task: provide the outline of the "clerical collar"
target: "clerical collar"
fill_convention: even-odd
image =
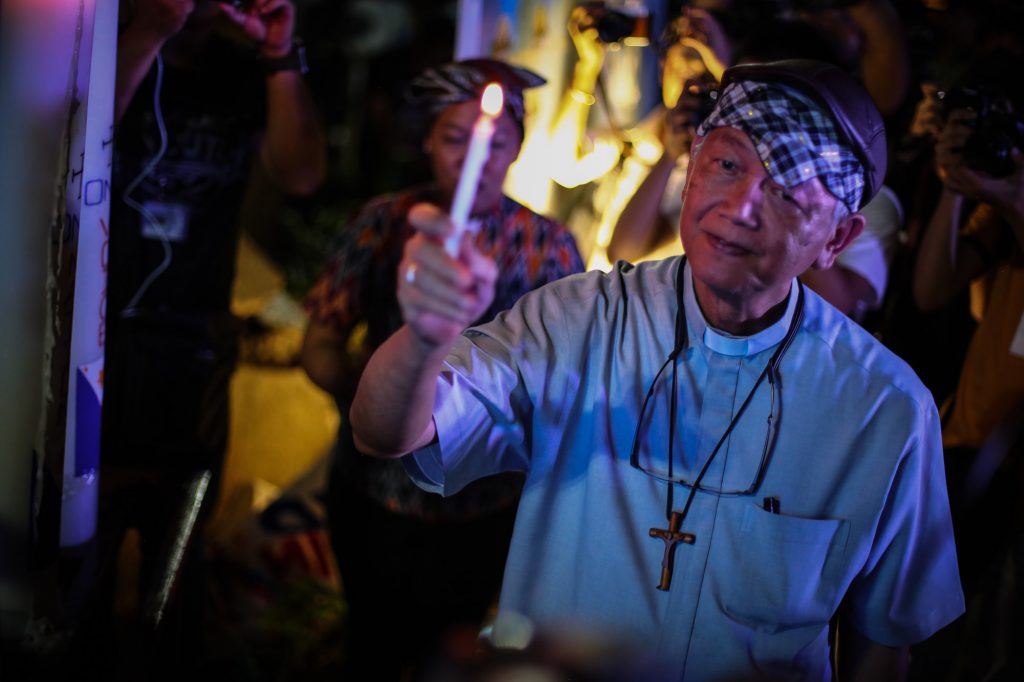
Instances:
[[[796,288],[791,284],[786,310],[781,318],[765,329],[750,336],[735,336],[714,328],[708,324],[697,301],[694,291],[690,264],[686,260],[684,275],[684,305],[690,339],[702,339],[704,345],[714,352],[723,355],[736,357],[754,355],[779,343],[786,335],[792,321],[798,296],[794,295]]]

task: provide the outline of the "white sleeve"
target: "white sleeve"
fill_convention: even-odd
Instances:
[[[894,192],[884,185],[879,192],[861,211],[866,223],[864,231],[836,258],[838,264],[855,272],[865,278],[873,289],[875,297],[868,307],[874,309],[880,306],[886,292],[889,269],[895,253],[899,232],[903,222],[903,209]]]
[[[420,487],[447,496],[455,493],[474,480],[507,471],[528,471],[531,458],[529,447],[538,388],[532,384],[547,376],[568,342],[560,298],[551,284],[524,295],[511,309],[500,314],[490,323],[464,331],[449,354],[437,382],[433,414],[437,435],[435,443],[402,459],[406,470]]]

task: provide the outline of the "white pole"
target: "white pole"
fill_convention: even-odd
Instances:
[[[63,499],[61,514],[61,546],[77,546],[88,542],[95,535],[98,500],[98,482],[101,385],[105,331],[106,262],[109,215],[117,35],[118,0],[96,0],[92,20],[86,15],[75,92],[79,103],[72,116],[65,198],[66,225],[78,227],[69,232],[68,247],[77,252],[74,258],[74,293],[71,329],[64,456]]]

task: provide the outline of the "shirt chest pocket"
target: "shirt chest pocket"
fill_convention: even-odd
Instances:
[[[849,531],[849,522],[841,519],[816,519],[770,513],[747,501],[733,510],[727,526],[716,531],[716,547],[722,579],[711,587],[724,613],[754,630],[771,633],[828,623],[844,592],[843,568]]]

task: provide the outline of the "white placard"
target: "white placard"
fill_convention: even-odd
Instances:
[[[98,501],[98,479],[95,453],[98,449],[99,410],[89,410],[81,415],[90,423],[79,423],[78,388],[82,368],[90,366],[93,372],[101,372],[105,339],[106,288],[109,223],[118,4],[117,0],[96,0],[84,6],[83,31],[70,130],[66,200],[68,248],[75,252],[74,304],[71,331],[64,464],[64,491],[61,515],[61,546],[77,546],[89,541],[95,533],[96,508]],[[87,461],[78,461],[78,448],[84,445],[90,453]]]

